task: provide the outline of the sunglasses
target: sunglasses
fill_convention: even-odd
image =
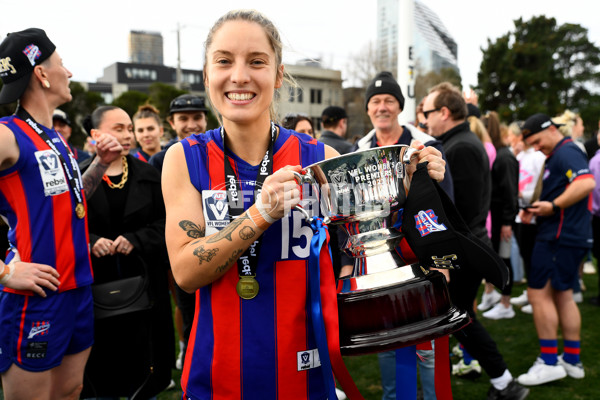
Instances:
[[[426,110],[428,111],[423,111],[423,112],[425,119],[428,119],[428,115],[433,112],[439,111],[442,109],[440,108],[434,108],[436,109]]]
[[[170,108],[173,109],[187,107],[192,106],[200,108],[205,108],[205,106],[204,99],[198,97],[194,97],[192,98],[176,99],[171,102],[170,104]]]

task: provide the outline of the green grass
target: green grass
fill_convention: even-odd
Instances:
[[[582,316],[582,361],[585,367],[586,377],[580,381],[568,377],[559,381],[531,388],[529,400],[600,399],[600,348],[598,344],[600,321],[600,308],[588,304],[588,299],[598,294],[598,275],[585,275],[584,280],[587,290],[584,294],[584,302],[579,305]],[[516,318],[509,320],[492,321],[481,317],[481,312],[478,316],[496,342],[513,376],[525,373],[535,360],[539,352],[539,345],[531,315],[516,310]],[[365,400],[380,400],[382,394],[377,355],[362,356],[345,358],[346,364]],[[452,378],[452,386],[453,398],[458,400],[485,399],[490,385],[488,376],[484,373],[481,377],[475,380]],[[160,393],[158,400],[180,400],[182,391],[178,388]],[[512,294],[517,297],[525,287],[516,285]],[[173,378],[179,387],[180,371],[174,371]],[[559,352],[562,352],[562,342],[559,335]],[[455,339],[451,338],[450,347],[457,343]]]

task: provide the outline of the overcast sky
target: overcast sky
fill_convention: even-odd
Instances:
[[[297,1],[277,0],[173,0],[169,1],[141,0],[31,0],[2,2],[2,21],[0,25],[0,38],[7,33],[33,27],[44,28],[73,75],[73,80],[92,82],[102,76],[104,68],[116,62],[128,62],[128,35],[130,30],[145,30],[161,32],[163,36],[165,65],[176,66],[177,60],[176,30],[179,23],[181,27],[182,68],[203,69],[203,44],[208,30],[215,20],[229,10],[239,8],[255,8],[273,20],[284,38],[284,61],[293,62],[302,58],[321,58],[325,66],[344,71],[352,57],[376,39],[376,16],[377,0],[305,0]],[[513,20],[522,17],[526,20],[535,15],[555,17],[559,23],[576,23],[588,28],[590,40],[600,47],[600,2],[592,0],[506,0],[499,2],[476,0],[421,0],[431,9],[436,12],[458,44],[458,60],[464,86],[475,85],[481,59],[480,47],[487,47],[487,38],[494,39],[514,29]]]

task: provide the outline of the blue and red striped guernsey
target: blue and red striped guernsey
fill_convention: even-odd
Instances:
[[[189,341],[182,381],[185,398],[218,400],[235,398],[268,400],[273,399],[327,399],[322,373],[314,357],[318,354],[310,314],[308,288],[308,260],[313,232],[299,211],[292,211],[289,216],[273,224],[263,235],[256,278],[260,286],[259,294],[252,300],[242,300],[236,292],[236,285],[239,279],[237,267],[233,266],[221,279],[196,291],[196,316]],[[202,193],[207,236],[222,228],[229,220],[224,196],[225,180],[222,140],[218,128],[201,135],[194,135],[182,141],[192,184]],[[274,147],[273,171],[288,165],[309,165],[324,159],[324,145],[307,136],[281,128]],[[230,160],[242,186],[246,201],[245,208],[249,207],[259,166],[251,166],[236,156],[230,155]]]
[[[1,123],[12,129],[20,149],[20,155],[15,165],[0,172],[0,214],[6,218],[10,227],[8,238],[12,247],[17,249],[22,261],[46,264],[56,268],[60,275],[60,292],[91,284],[93,280],[89,250],[89,242],[87,226],[87,217],[82,219],[77,218],[75,213],[76,199],[70,189],[61,164],[45,141],[25,122],[14,115],[0,119]],[[49,136],[71,168],[66,147],[63,141],[55,131],[39,125]],[[33,294],[25,291],[16,291],[0,286],[5,291],[23,294]],[[10,262],[15,252],[10,252],[5,262]]]

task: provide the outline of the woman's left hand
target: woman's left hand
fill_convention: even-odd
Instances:
[[[120,235],[113,242],[111,246],[111,249],[113,253],[117,252],[126,255],[128,255],[133,251],[134,247],[125,237]]]
[[[430,146],[424,146],[420,141],[414,141],[410,146],[417,149],[421,151],[417,153],[418,157],[418,163],[427,161],[428,163],[427,167],[429,176],[436,181],[440,182],[444,179],[446,162],[442,157],[441,152],[435,148]]]

